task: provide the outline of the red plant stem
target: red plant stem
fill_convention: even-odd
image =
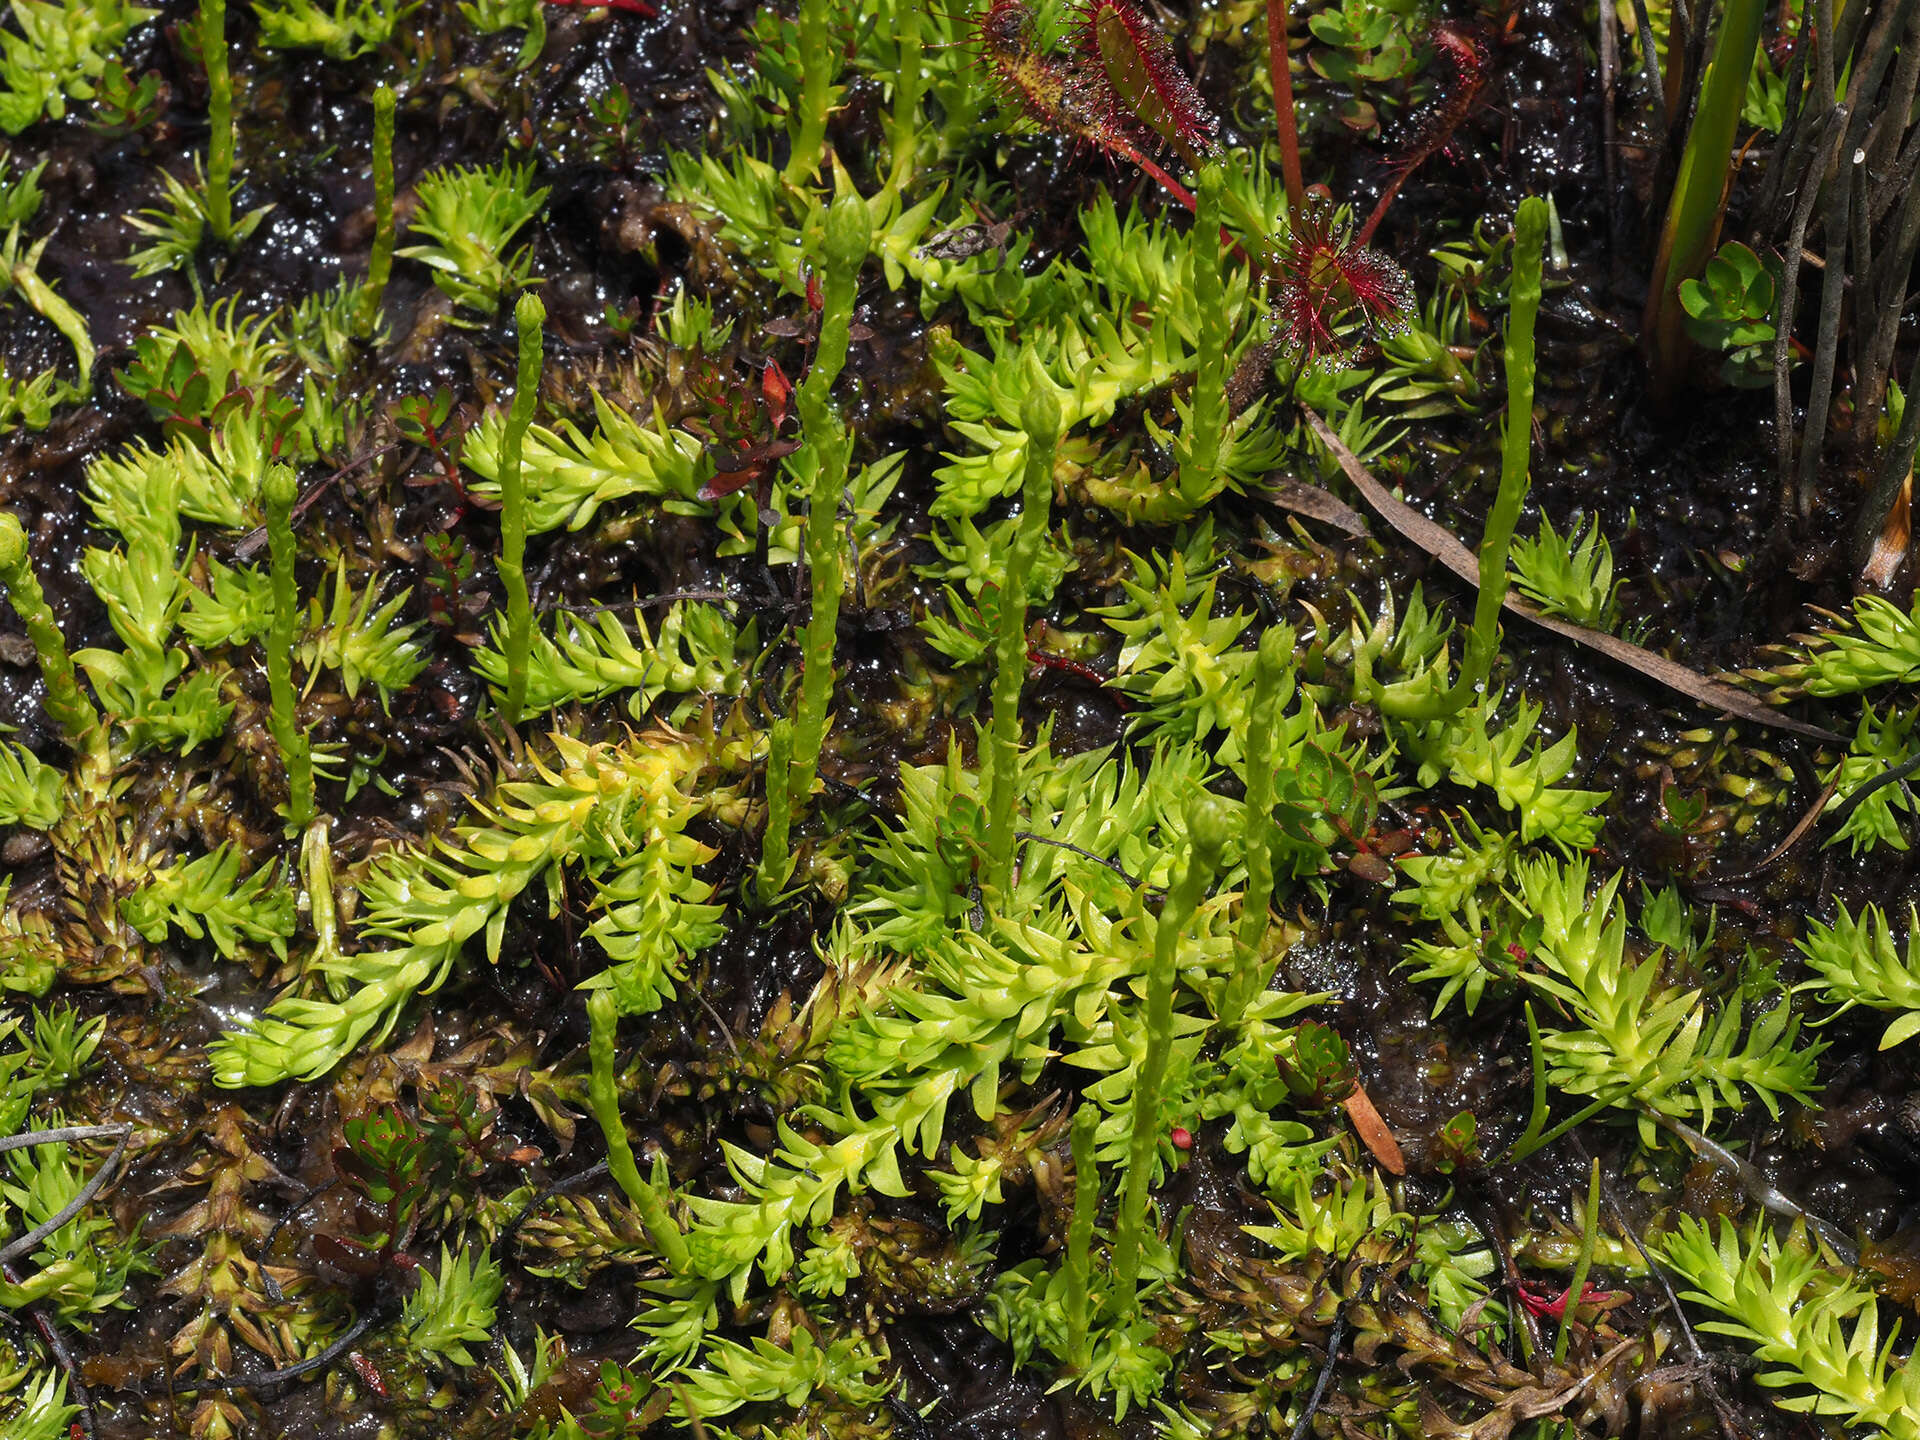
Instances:
[[[1304,201],[1304,188],[1290,69],[1288,42],[1288,21],[1290,0],[1268,0],[1269,64],[1286,196],[1290,216],[1297,214]]]
[[[1197,202],[1192,193],[1171,176],[1153,160],[1125,141],[1114,140],[1107,142],[1114,153],[1134,164],[1154,179],[1176,200],[1192,213],[1197,211]]]
[[[1366,221],[1355,235],[1352,243],[1361,247],[1367,246],[1388,209],[1399,192],[1413,172],[1413,166],[1398,171],[1389,182]]]
[[[1154,161],[1132,146],[1121,141],[1112,140],[1107,142],[1113,153],[1136,165],[1154,179],[1177,201],[1192,213],[1197,213],[1197,201],[1191,192],[1172,177]],[[1223,225],[1219,231],[1221,243],[1248,264],[1256,277],[1263,273],[1263,268],[1232,236]]]

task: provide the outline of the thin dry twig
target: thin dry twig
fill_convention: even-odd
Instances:
[[[1603,654],[1702,705],[1745,720],[1811,738],[1845,744],[1845,738],[1830,730],[1782,715],[1745,692],[1705,676],[1663,656],[1609,634],[1549,616],[1509,594],[1503,607],[1543,628]],[[1364,466],[1314,410],[1303,405],[1301,409],[1308,423],[1364,498],[1392,527],[1477,590],[1480,581],[1478,559],[1451,533],[1390,493]]]
[[[68,1222],[95,1197],[113,1175],[130,1142],[132,1125],[105,1127],[71,1127],[75,1131],[116,1134],[119,1138],[115,1149],[66,1205],[20,1237],[0,1249],[0,1263],[6,1263],[31,1252],[42,1239]],[[16,1138],[28,1143],[48,1143],[65,1138],[87,1138],[67,1131],[44,1131]]]

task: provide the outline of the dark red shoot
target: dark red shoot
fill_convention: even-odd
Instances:
[[[1411,141],[1392,162],[1393,176],[1356,238],[1359,244],[1367,245],[1397,194],[1420,166],[1447,147],[1455,133],[1482,100],[1492,77],[1491,40],[1483,26],[1442,21],[1433,27],[1428,38],[1438,56],[1451,70],[1435,101],[1422,109]]]
[[[780,435],[788,418],[793,386],[776,361],[769,360],[762,370],[758,387],[738,383],[710,364],[704,364],[691,375],[689,387],[700,409],[689,419],[689,428],[705,435],[716,472],[700,492],[700,499],[720,499],[765,479],[771,463],[798,449],[798,441]]]
[[[1517,1281],[1515,1287],[1516,1293],[1524,1308],[1538,1318],[1562,1319],[1571,1296],[1571,1286],[1556,1295],[1535,1287],[1524,1281]],[[1602,1290],[1590,1283],[1584,1286],[1578,1306],[1593,1306],[1604,1312],[1632,1298],[1630,1292]]]
[[[1311,192],[1295,217],[1286,245],[1275,268],[1281,277],[1277,307],[1286,344],[1302,351],[1308,362],[1340,351],[1345,347],[1335,327],[1349,319],[1356,320],[1365,332],[1376,336],[1397,331],[1413,301],[1412,283],[1390,257],[1364,246],[1336,222],[1333,202],[1322,193]]]

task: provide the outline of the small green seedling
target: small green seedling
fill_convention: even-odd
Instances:
[[[1747,246],[1735,241],[1726,243],[1707,264],[1701,278],[1686,280],[1679,288],[1680,302],[1686,313],[1685,328],[1693,342],[1725,356],[1720,373],[1729,384],[1742,388],[1761,388],[1772,384],[1772,352],[1776,334],[1772,319],[1776,295],[1775,273]]]

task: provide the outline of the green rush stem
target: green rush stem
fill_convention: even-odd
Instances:
[[[1431,720],[1453,715],[1472,703],[1491,672],[1500,639],[1499,618],[1508,589],[1508,559],[1513,535],[1528,490],[1532,407],[1536,368],[1534,333],[1541,295],[1543,252],[1549,212],[1545,200],[1529,196],[1519,207],[1514,245],[1510,311],[1504,347],[1507,399],[1499,489],[1485,527],[1478,554],[1478,592],[1460,670],[1453,684],[1444,694],[1418,693],[1410,696],[1391,685],[1378,694],[1382,712],[1401,720]]]
[[[1529,1153],[1537,1144],[1550,1112],[1549,1105],[1545,1055],[1537,1020],[1530,1001],[1524,1005],[1529,1041],[1532,1083],[1531,1102],[1527,1126],[1509,1154],[1510,1159]]]
[[[1004,902],[1011,890],[1017,801],[1017,768],[1020,737],[1019,702],[1027,664],[1026,599],[1034,564],[1050,521],[1054,464],[1063,413],[1053,383],[1037,360],[1027,355],[1022,420],[1027,432],[1022,492],[1022,507],[1001,579],[996,634],[986,802],[987,885]]]
[[[1140,1306],[1137,1286],[1150,1181],[1159,1144],[1160,1103],[1173,1042],[1173,995],[1177,974],[1179,943],[1209,888],[1231,828],[1223,803],[1204,791],[1189,800],[1187,815],[1190,850],[1187,863],[1158,916],[1145,1005],[1147,1045],[1132,1094],[1133,1121],[1122,1199],[1113,1245],[1117,1300],[1125,1316],[1137,1315]]]
[[[210,130],[206,176],[207,224],[215,239],[224,246],[233,234],[231,190],[235,151],[231,84],[226,41],[226,0],[200,0],[198,33],[209,89],[209,114]]]
[[[541,375],[543,333],[546,314],[539,297],[528,290],[516,302],[517,361],[516,386],[502,442],[500,460],[501,516],[501,549],[498,566],[507,601],[506,658],[508,682],[503,711],[507,725],[518,726],[525,706],[532,624],[528,587],[523,566],[528,525],[522,460],[524,439],[537,403]]]
[[[1581,1247],[1569,1288],[1553,1350],[1553,1360],[1556,1365],[1564,1362],[1580,1298],[1584,1291],[1594,1256],[1597,1240],[1601,1179],[1599,1160],[1596,1155],[1591,1162],[1590,1179]]]
[[[396,241],[394,210],[395,179],[394,164],[395,92],[383,84],[374,93],[374,123],[372,152],[375,228],[365,284],[356,318],[356,331],[363,338],[371,337],[375,331],[386,286],[389,280]]]
[[[839,515],[848,476],[853,437],[832,406],[831,390],[845,364],[861,268],[871,240],[871,222],[865,201],[849,188],[837,196],[827,212],[823,247],[822,320],[813,365],[795,392],[803,439],[816,463],[803,541],[809,572],[811,610],[803,641],[804,670],[800,703],[789,728],[783,721],[773,735],[767,772],[768,814],[756,884],[760,903],[770,905],[792,874],[794,859],[789,843],[794,804],[811,793],[826,732],[834,677],[835,638],[844,584]],[[781,764],[781,728],[788,729],[788,758]]]
[[[1628,1092],[1623,1091],[1603,1095],[1585,1107],[1529,1143],[1527,1136],[1523,1135],[1506,1157],[1506,1163],[1517,1163],[1557,1140],[1595,1115],[1627,1098]]]
[[[1680,379],[1689,351],[1678,294],[1680,283],[1699,274],[1719,228],[1735,137],[1766,10],[1765,0],[1728,0],[1668,205],[1656,255],[1642,328],[1656,392],[1670,392]],[[1707,24],[1704,3],[1695,23]]]
[[[1198,317],[1198,363],[1179,460],[1178,490],[1184,501],[1198,507],[1219,490],[1219,461],[1227,407],[1226,388],[1231,334],[1219,244],[1207,242],[1220,232],[1220,203],[1221,177],[1218,165],[1209,164],[1198,177],[1198,200],[1192,232],[1195,298]]]
[[[1280,738],[1279,712],[1293,696],[1292,653],[1296,637],[1290,626],[1272,626],[1262,635],[1254,668],[1254,682],[1246,746],[1246,788],[1242,850],[1248,878],[1235,939],[1235,961],[1219,1017],[1223,1024],[1236,1027],[1261,987],[1264,969],[1261,952],[1268,925],[1274,884],[1272,815]]]
[[[830,0],[800,0],[798,23],[798,43],[803,75],[799,107],[798,127],[793,136],[790,158],[784,178],[796,184],[810,179],[820,167],[837,58],[832,41]]]
[[[688,1274],[692,1266],[686,1239],[656,1189],[641,1177],[620,1113],[615,1071],[615,1045],[618,1016],[614,997],[608,989],[589,991],[586,1004],[590,1023],[588,1096],[590,1107],[606,1143],[608,1170],[637,1210],[659,1254],[673,1274]]]
[[[108,737],[104,725],[82,688],[61,631],[31,564],[28,540],[21,522],[10,512],[0,511],[0,585],[19,617],[34,648],[45,689],[43,708],[59,727],[70,748],[88,761],[88,769],[104,777],[108,756]]]
[[[1064,1306],[1067,1325],[1066,1362],[1076,1370],[1084,1370],[1089,1362],[1088,1335],[1091,1318],[1090,1293],[1090,1249],[1099,1203],[1100,1186],[1095,1149],[1095,1135],[1102,1113],[1098,1105],[1083,1101],[1074,1114],[1071,1132],[1071,1151],[1074,1167],[1074,1199],[1067,1240],[1065,1269],[1066,1293]]]
[[[270,575],[273,609],[265,656],[269,683],[271,728],[282,755],[289,786],[288,822],[294,830],[302,830],[314,819],[314,784],[310,740],[297,727],[291,665],[298,614],[295,568],[295,539],[290,518],[296,485],[291,468],[277,464],[269,470],[261,488],[270,553]]]

